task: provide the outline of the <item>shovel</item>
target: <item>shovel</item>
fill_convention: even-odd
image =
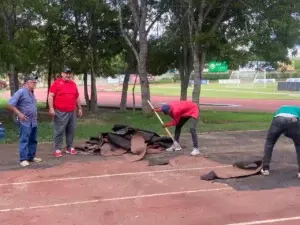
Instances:
[[[175,140],[169,131],[167,127],[164,127],[165,130],[169,136],[172,140],[173,141],[173,145],[175,148],[175,150],[181,150],[181,147],[177,141],[175,141]],[[162,126],[164,124],[158,113],[155,111],[154,110],[154,108],[150,101],[148,99],[148,103],[154,112],[159,120]]]

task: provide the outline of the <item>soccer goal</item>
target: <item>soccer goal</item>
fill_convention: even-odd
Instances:
[[[260,70],[256,70],[254,71],[233,71],[230,76],[229,80],[230,86],[234,86],[246,88],[252,88],[255,86],[263,87],[267,87],[267,83],[274,82],[276,81],[273,79],[267,79],[266,71]]]

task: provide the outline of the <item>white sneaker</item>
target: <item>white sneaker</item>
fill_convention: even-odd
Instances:
[[[191,153],[192,156],[195,156],[200,154],[200,150],[197,148],[193,148],[193,151]]]
[[[29,166],[30,165],[28,161],[27,160],[23,160],[25,161],[20,162],[20,165],[24,167]]]
[[[43,159],[39,158],[36,157],[32,160],[37,163],[42,162],[42,160]]]
[[[166,149],[166,151],[170,152],[173,151],[179,151],[183,149],[178,145],[173,144],[172,146]]]
[[[298,179],[300,179],[300,171],[298,174]]]
[[[261,169],[261,174],[265,176],[271,175],[270,174],[269,170],[267,170]]]

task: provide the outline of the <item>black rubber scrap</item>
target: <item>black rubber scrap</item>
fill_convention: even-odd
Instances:
[[[169,160],[165,158],[152,158],[154,159],[149,159],[149,161],[148,166],[163,165],[167,165],[169,164]]]

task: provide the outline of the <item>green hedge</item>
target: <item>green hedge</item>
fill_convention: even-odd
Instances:
[[[212,81],[222,79],[229,79],[230,76],[229,73],[203,73],[202,77],[203,77],[204,80],[210,80]]]
[[[269,79],[284,80],[288,78],[300,78],[300,72],[270,72],[272,73],[267,73],[267,78]],[[215,81],[221,79],[229,79],[230,76],[229,73],[203,73],[203,79],[206,80]],[[150,82],[155,84],[166,83],[172,83],[175,81],[172,79],[168,78],[165,78],[159,81]],[[176,81],[179,82],[180,82],[180,80],[179,76],[175,76]],[[193,75],[192,73],[190,79],[193,80]]]
[[[278,79],[278,80],[282,79],[293,78],[300,78],[300,72],[287,72],[283,73],[267,73],[267,78],[270,79]]]

